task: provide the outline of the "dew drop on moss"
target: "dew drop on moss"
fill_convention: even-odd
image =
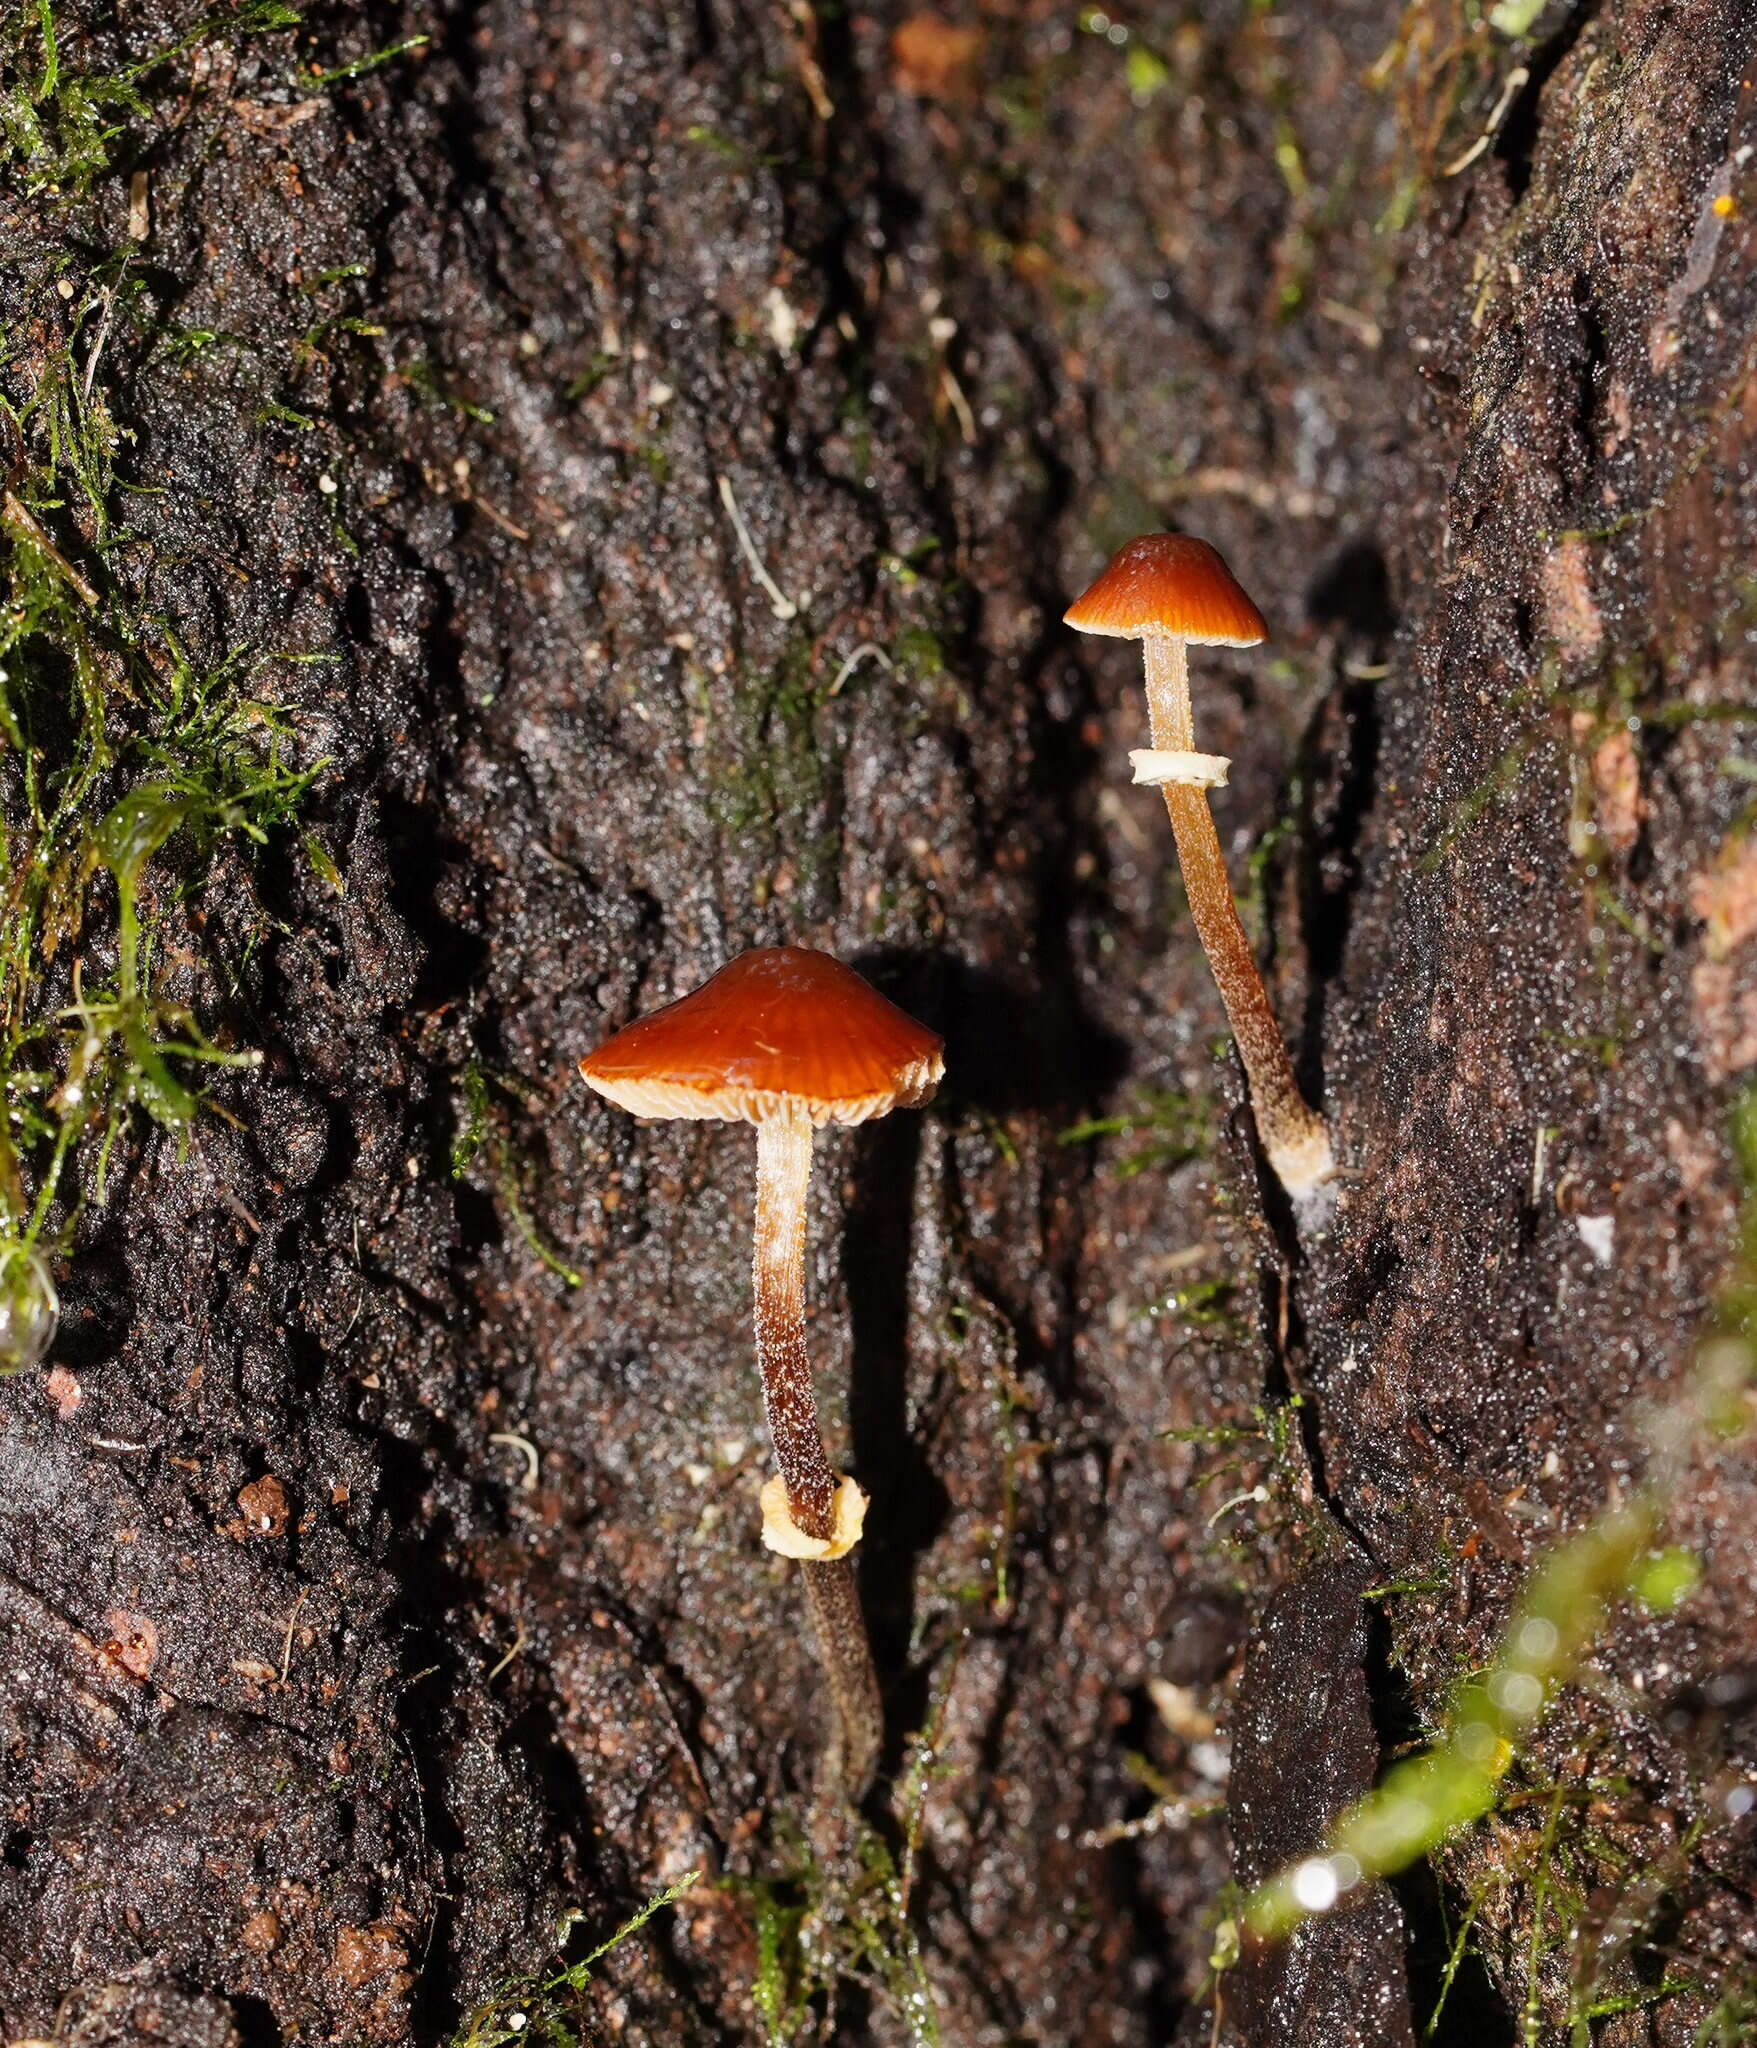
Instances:
[[[35,1248],[17,1243],[0,1250],[0,1376],[35,1367],[47,1353],[59,1323],[59,1300],[47,1263]]]

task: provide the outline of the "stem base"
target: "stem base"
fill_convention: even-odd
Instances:
[[[820,1797],[831,1796],[853,1806],[871,1787],[882,1749],[884,1730],[882,1703],[851,1560],[843,1559],[803,1562],[800,1567],[820,1656],[836,1705],[836,1725],[820,1771]]]

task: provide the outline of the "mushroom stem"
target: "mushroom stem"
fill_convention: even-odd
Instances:
[[[806,1193],[811,1169],[813,1130],[809,1115],[798,1104],[785,1104],[757,1125],[758,1156],[754,1269],[755,1336],[767,1416],[795,1525],[808,1537],[826,1541],[833,1535],[836,1477],[824,1453],[805,1339],[803,1296],[803,1253]]]
[[[813,1127],[804,1108],[789,1103],[759,1122],[754,1278],[756,1342],[767,1414],[794,1522],[805,1535],[824,1540],[833,1536],[836,1477],[824,1451],[805,1341],[803,1283],[805,1202],[811,1167]],[[838,1733],[825,1776],[848,1801],[859,1801],[869,1786],[883,1742],[882,1703],[852,1563],[845,1557],[800,1564],[820,1657],[835,1702]]]
[[[1187,641],[1181,637],[1162,634],[1146,634],[1142,641],[1150,724],[1155,750],[1189,752],[1194,750],[1193,714],[1188,681]]]
[[[822,1662],[835,1703],[838,1738],[834,1751],[826,1756],[823,1777],[851,1803],[857,1803],[869,1789],[883,1745],[884,1724],[881,1697],[860,1604],[852,1560],[846,1557],[827,1561],[802,1561],[800,1567]]]
[[[1193,920],[1211,966],[1245,1070],[1259,1135],[1270,1165],[1291,1195],[1306,1195],[1329,1177],[1335,1167],[1327,1127],[1303,1099],[1238,912],[1205,789],[1187,784],[1166,784],[1163,790]],[[1187,642],[1181,637],[1150,633],[1143,642],[1150,725],[1155,749],[1187,753],[1193,750],[1193,721],[1188,685]]]

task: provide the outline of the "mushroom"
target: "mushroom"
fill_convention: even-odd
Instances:
[[[1081,632],[1141,640],[1153,747],[1130,754],[1137,782],[1162,786],[1194,923],[1209,960],[1245,1070],[1260,1140],[1274,1173],[1297,1202],[1311,1198],[1336,1170],[1327,1127],[1303,1099],[1236,906],[1205,791],[1226,781],[1227,759],[1196,753],[1186,657],[1189,643],[1246,648],[1265,638],[1266,622],[1213,547],[1192,536],[1154,532],[1128,542],[1065,614],[1065,622]]]
[[[803,1272],[805,1206],[815,1129],[827,1123],[858,1124],[929,1098],[943,1073],[942,1040],[882,997],[850,969],[823,953],[791,946],[746,951],[693,992],[617,1032],[579,1065],[587,1084],[618,1106],[644,1117],[752,1122],[757,1129],[757,1179],[753,1276],[755,1337],[767,1416],[781,1471],[763,1489],[764,1542],[799,1561],[839,1719],[842,1787],[856,1799],[869,1783],[883,1735],[878,1690],[848,1553],[859,1539],[867,1501],[854,1481],[831,1468],[822,1442],[805,1339]]]

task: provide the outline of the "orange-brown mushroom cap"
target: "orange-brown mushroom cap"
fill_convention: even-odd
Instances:
[[[1083,632],[1127,638],[1167,635],[1200,644],[1251,646],[1263,641],[1268,630],[1264,618],[1212,545],[1187,534],[1154,533],[1135,538],[1115,553],[1102,573],[1063,615],[1066,624]]]
[[[698,989],[616,1033],[579,1065],[587,1084],[619,1106],[644,1117],[761,1122],[788,1108],[804,1108],[815,1127],[831,1122],[854,1124],[927,1100],[943,1075],[943,1042],[836,959],[808,948],[782,947],[749,950],[721,969]]]

